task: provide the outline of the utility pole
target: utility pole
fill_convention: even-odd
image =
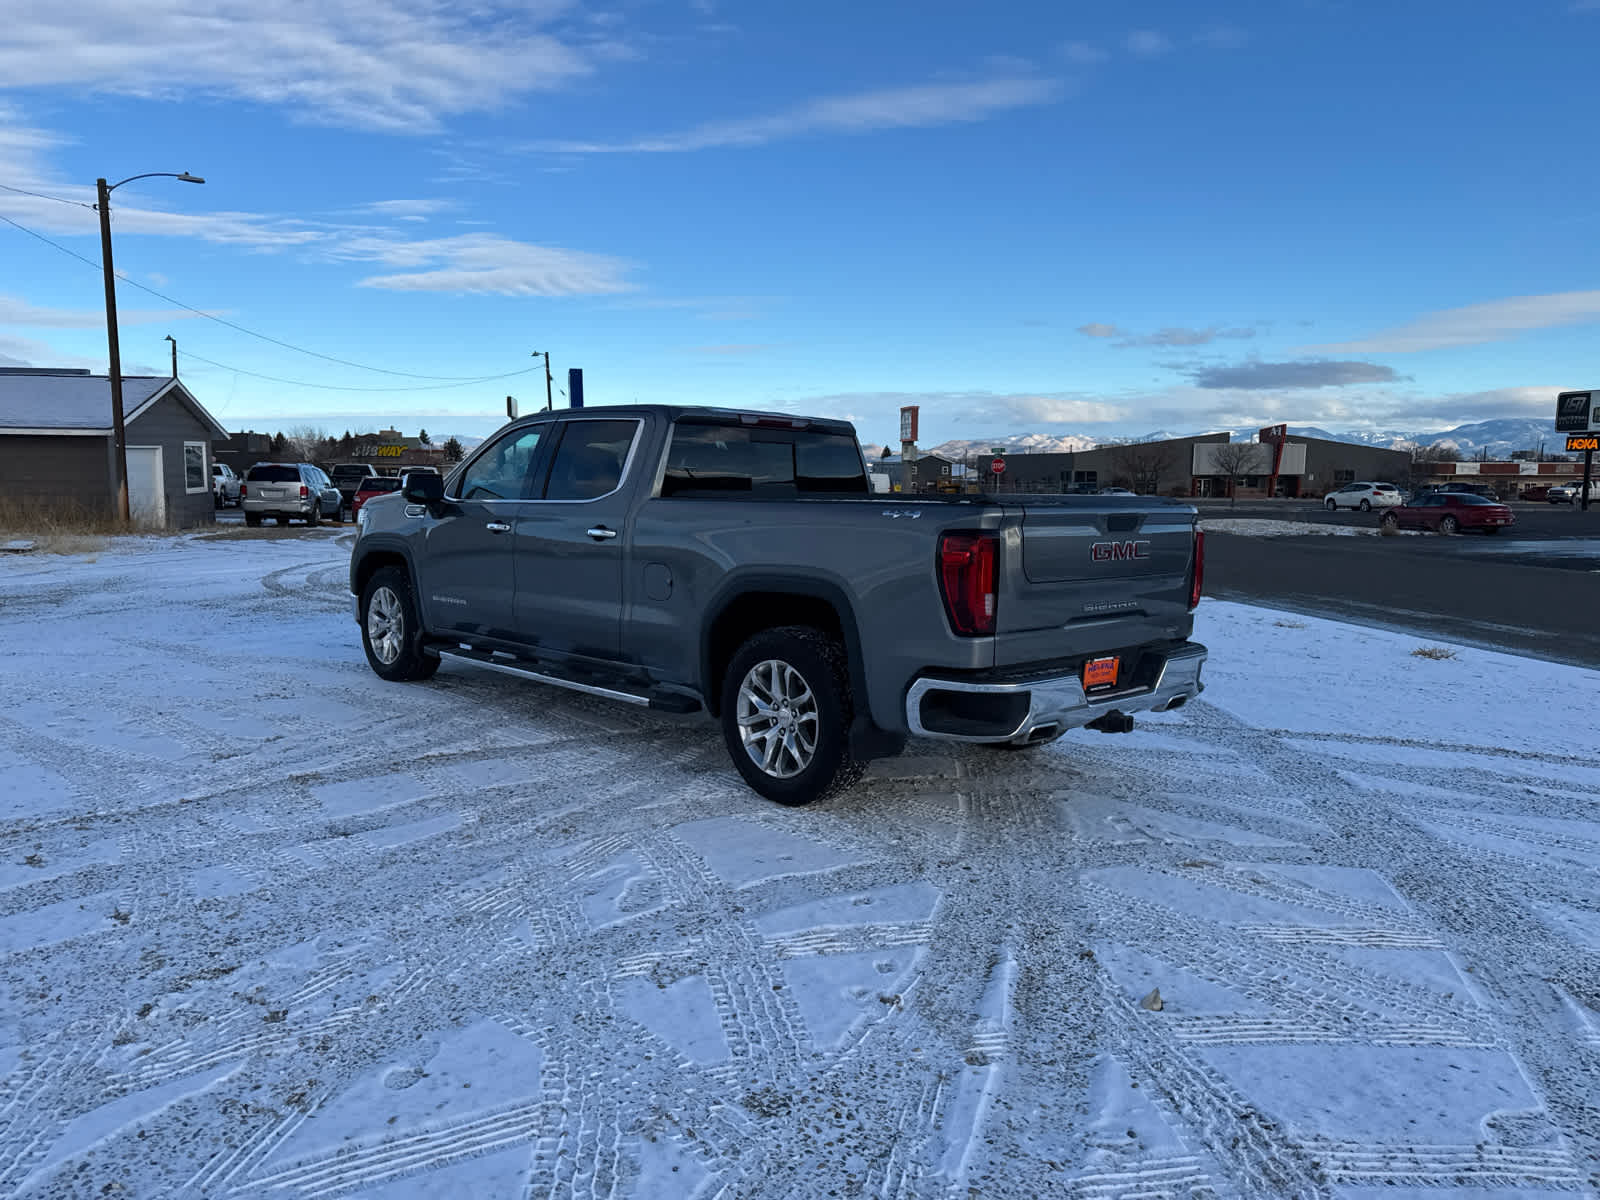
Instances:
[[[175,338],[170,335],[165,335],[164,340],[171,342],[171,376],[175,381],[178,376],[177,349],[177,343]]]
[[[97,208],[100,222],[109,355],[109,379],[111,392],[114,442],[113,461],[116,513],[119,520],[125,524],[130,521],[123,398],[110,223],[109,218],[109,188],[106,178],[97,178]]]
[[[531,355],[536,358],[543,356],[546,377],[547,399],[546,411],[551,411],[553,407],[552,380],[549,356],[549,352],[536,352]]]

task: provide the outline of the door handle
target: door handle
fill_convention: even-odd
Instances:
[[[590,527],[586,532],[588,536],[599,541],[603,541],[613,539],[618,536],[617,531],[608,528],[603,526]]]
[[[496,521],[492,522],[488,522],[485,527],[489,532],[500,533],[509,532],[512,527],[510,524]]]

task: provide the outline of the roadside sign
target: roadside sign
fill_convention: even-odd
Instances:
[[[1566,440],[1565,447],[1565,452],[1595,452],[1600,451],[1600,434],[1585,434],[1581,435],[1569,435]]]
[[[995,457],[991,462],[991,471],[996,475],[1003,474],[1006,468],[1006,464],[1004,459],[1000,457]]]
[[[1594,402],[1600,399],[1600,393],[1589,391],[1574,391],[1558,393],[1555,426],[1557,432],[1575,433],[1584,432],[1600,432],[1600,403]]]
[[[900,409],[900,441],[915,443],[918,439],[918,427],[920,406],[905,406]]]

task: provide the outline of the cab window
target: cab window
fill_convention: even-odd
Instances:
[[[533,426],[509,432],[494,443],[467,468],[458,484],[459,498],[466,500],[518,500],[526,498],[531,471],[544,426]]]

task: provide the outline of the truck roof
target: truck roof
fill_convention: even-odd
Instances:
[[[581,409],[556,409],[523,414],[508,425],[575,416],[638,417],[657,414],[672,423],[684,417],[706,417],[765,423],[774,423],[793,428],[811,428],[855,435],[854,425],[845,420],[801,414],[707,406],[655,404],[585,406]]]

